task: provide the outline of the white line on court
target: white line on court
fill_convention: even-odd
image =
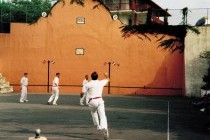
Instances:
[[[169,100],[168,103],[168,113],[167,126],[167,140],[169,140],[170,139],[169,134],[170,133],[169,128],[169,106],[170,108],[169,104]]]
[[[65,140],[69,139],[67,140],[83,140],[85,139],[79,138],[73,138],[67,137],[69,138],[65,137],[61,138],[63,137],[46,137],[49,139],[56,139],[63,140],[61,139]],[[24,136],[0,136],[0,138],[23,138],[24,139],[28,137]],[[34,137],[32,136],[31,136],[29,137]]]
[[[123,139],[108,139],[111,140],[125,140]]]
[[[69,140],[86,140],[82,138],[71,138],[67,137],[69,138],[65,137],[66,138],[58,137],[54,137],[50,136],[52,137],[46,137],[49,139],[56,139],[63,140],[61,139],[66,140],[68,139]],[[13,138],[23,138],[23,139],[27,137],[24,136],[0,136],[0,138],[10,138],[8,137]],[[111,140],[126,140],[124,139],[108,139]]]

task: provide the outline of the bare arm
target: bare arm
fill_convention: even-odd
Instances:
[[[108,73],[106,72],[104,72],[104,77],[109,81],[110,80],[109,77]]]

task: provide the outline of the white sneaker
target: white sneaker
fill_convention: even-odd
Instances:
[[[97,130],[100,131],[101,131],[100,127],[101,126],[97,125]]]
[[[28,100],[23,101],[26,102],[28,102]]]
[[[79,104],[83,106],[85,104],[81,103]]]
[[[55,103],[51,104],[54,105],[58,105]]]
[[[99,131],[102,131],[104,136],[104,140],[108,140],[109,136],[109,134],[108,129],[102,128],[104,129],[99,129]]]
[[[20,101],[20,103],[24,103],[24,101]]]

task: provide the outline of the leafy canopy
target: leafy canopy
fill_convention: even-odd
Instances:
[[[1,11],[0,13],[1,19],[0,21],[3,23],[17,22],[26,23],[33,23],[37,21],[41,16],[42,12],[44,12],[49,13],[51,9],[51,2],[47,0],[43,1],[44,0],[33,0],[29,1],[23,0],[14,0],[11,2],[4,2],[0,3],[0,7]]]

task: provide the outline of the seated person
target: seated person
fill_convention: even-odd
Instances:
[[[206,111],[204,110],[210,107],[210,94],[206,94],[201,98],[200,99],[200,100],[196,102],[194,102],[192,103],[194,107],[198,108],[202,111]]]
[[[40,136],[41,132],[41,130],[40,129],[36,129],[35,132],[35,137],[29,137],[28,140],[47,140],[47,138],[45,137]]]

